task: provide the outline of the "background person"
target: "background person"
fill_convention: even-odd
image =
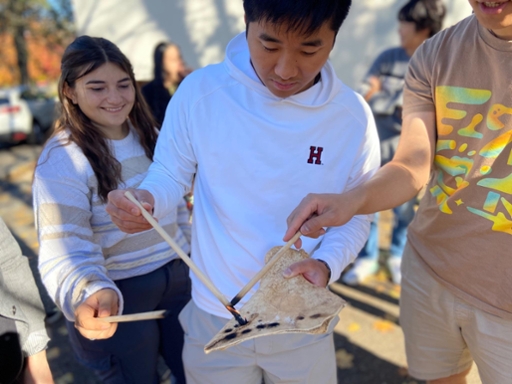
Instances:
[[[474,359],[483,384],[508,383],[512,375],[512,298],[508,293],[512,290],[510,249],[512,245],[511,137],[512,133],[512,96],[510,90],[510,64],[512,60],[512,1],[488,2],[468,0],[475,13],[454,26],[439,33],[419,47],[409,65],[404,94],[404,121],[400,144],[392,161],[380,169],[372,179],[344,194],[308,195],[291,214],[285,239],[290,239],[299,227],[307,234],[317,236],[324,232],[323,226],[342,225],[354,215],[375,212],[393,207],[408,201],[428,182],[427,191],[408,230],[408,244],[404,252],[400,306],[400,323],[404,331],[409,372],[412,376],[433,383],[466,383],[466,376]],[[312,213],[318,213],[317,217],[307,220]]]
[[[359,91],[369,103],[374,115],[381,145],[381,162],[383,166],[392,159],[398,145],[402,123],[402,112],[404,80],[410,58],[421,44],[441,30],[446,10],[441,0],[411,0],[402,7],[398,14],[399,26],[400,46],[388,49],[380,54],[370,68]],[[414,212],[417,199],[415,197],[405,203],[393,209],[394,218],[391,236],[390,255],[386,262],[391,275],[392,281],[396,284],[400,284],[401,278],[400,266],[407,237],[407,228],[414,216]],[[352,267],[342,278],[343,282],[350,285],[356,285],[379,269],[379,216],[377,212],[371,225],[369,238]]]
[[[105,39],[81,36],[68,46],[62,58],[59,97],[63,107],[54,134],[44,148],[36,167],[33,188],[35,217],[40,245],[39,267],[43,281],[50,295],[66,316],[70,340],[79,361],[95,371],[105,383],[157,383],[157,359],[160,352],[180,384],[185,382],[181,359],[183,332],[177,318],[178,314],[190,298],[190,284],[187,267],[155,230],[131,236],[118,230],[105,211],[107,192],[118,187],[136,187],[144,179],[153,156],[158,131],[136,83],[130,62],[114,44]],[[181,204],[160,218],[160,223],[185,251],[189,252],[190,229],[187,210],[182,199]],[[122,313],[145,312],[164,308],[170,312],[165,319],[116,324],[103,322],[99,318]]]
[[[12,383],[18,371],[18,381],[24,383],[37,383],[52,384],[53,380],[46,354],[49,338],[44,324],[45,311],[27,258],[22,255],[21,249],[2,219],[0,218],[0,354],[0,383]]]
[[[188,74],[193,70],[187,66],[182,57],[181,50],[177,44],[170,42],[161,42],[156,47],[154,51],[154,79],[142,87],[141,91],[157,123],[157,128],[160,129],[163,122],[167,106],[172,96],[176,91],[179,85]],[[193,188],[184,197],[188,209],[191,215],[193,208]]]
[[[179,46],[171,42],[161,42],[156,47],[154,51],[154,79],[142,87],[141,91],[159,127],[162,125],[168,103],[178,87],[183,80],[192,70],[184,62]]]

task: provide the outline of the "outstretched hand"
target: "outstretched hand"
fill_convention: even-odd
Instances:
[[[152,227],[143,216],[139,208],[124,195],[126,191],[130,191],[148,212],[152,213],[154,206],[154,197],[149,191],[140,189],[130,189],[126,190],[115,190],[108,193],[108,203],[106,207],[106,211],[110,215],[113,222],[119,227],[121,231],[128,233],[136,233],[151,229]]]
[[[316,238],[326,233],[325,227],[340,226],[346,223],[356,214],[357,210],[356,205],[350,193],[344,194],[308,194],[292,212],[287,219],[288,228],[283,239],[285,241],[290,240],[299,229],[304,236]],[[301,248],[302,244],[300,238],[295,244],[296,248]]]
[[[117,323],[111,323],[101,320],[102,317],[117,315],[119,306],[119,299],[117,293],[111,289],[102,289],[89,296],[82,304],[78,306],[75,312],[75,326],[83,336],[91,340],[98,339],[106,339],[112,337],[117,328]]]

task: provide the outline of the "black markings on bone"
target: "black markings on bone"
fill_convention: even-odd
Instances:
[[[300,320],[304,320],[304,316],[299,316],[295,319]]]
[[[246,329],[244,330],[240,333],[245,334],[250,333],[252,330],[253,329]]]
[[[239,335],[236,333],[232,333],[227,335],[222,339],[225,340],[230,340],[235,338]]]
[[[313,314],[315,315],[311,315],[310,318],[312,319],[316,319],[322,316],[321,314]]]
[[[278,322],[272,322],[274,323],[263,324],[259,324],[255,327],[258,329],[272,328],[275,327],[279,326],[281,324]]]

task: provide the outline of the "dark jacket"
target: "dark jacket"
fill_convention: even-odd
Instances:
[[[170,92],[160,83],[154,80],[147,84],[142,87],[141,91],[144,97],[150,108],[155,119],[158,123],[161,127],[164,118],[166,109],[169,102],[171,98]]]

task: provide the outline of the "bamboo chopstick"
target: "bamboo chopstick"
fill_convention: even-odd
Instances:
[[[298,231],[272,258],[242,289],[230,302],[231,306],[235,306],[247,293],[251,289],[268,271],[278,260],[300,237],[302,235],[300,231]]]
[[[158,311],[144,312],[142,313],[128,314],[98,318],[99,319],[110,323],[119,322],[123,322],[140,321],[145,320],[160,319],[165,317],[167,310],[156,310]]]
[[[189,267],[205,285],[221,302],[225,306],[231,306],[227,299],[213,284],[206,275],[203,274],[193,262],[190,258],[179,246],[165,231],[151,215],[144,208],[138,200],[128,191],[124,193],[128,199],[138,206],[141,211],[143,216],[164,239],[169,245]]]

